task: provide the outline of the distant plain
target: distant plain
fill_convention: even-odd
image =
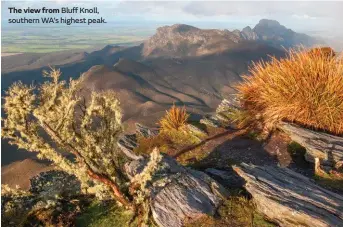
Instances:
[[[92,27],[91,32],[88,28],[74,26],[69,29],[54,26],[47,29],[47,27],[42,28],[38,27],[25,27],[25,30],[19,27],[4,28],[2,32],[2,56],[7,56],[19,53],[47,53],[59,51],[80,49],[88,51],[99,49],[108,44],[123,45],[129,46],[140,43],[154,33],[154,29],[133,27],[116,27]]]

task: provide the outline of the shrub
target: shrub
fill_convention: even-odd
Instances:
[[[269,62],[263,62],[255,63],[250,70],[250,76],[244,76],[244,82],[237,86],[239,93],[239,97],[243,108],[248,116],[252,119],[261,121],[266,127],[270,129],[278,122],[282,120],[297,123],[310,128],[326,131],[335,134],[343,134],[343,61],[334,57],[328,57],[328,51],[318,48],[313,51],[307,51],[301,48],[299,51],[291,50],[286,58],[279,60],[274,58]]]
[[[159,125],[161,126],[161,130],[164,131],[173,130],[178,130],[186,126],[187,121],[189,116],[186,111],[185,107],[181,108],[177,107],[174,105],[169,109],[171,110],[166,111],[166,115],[160,120]]]
[[[336,55],[333,49],[329,47],[316,47],[318,48],[314,48],[309,51],[310,54],[323,55],[327,57],[335,57]]]
[[[83,184],[91,183],[104,186],[104,190],[110,191],[115,199],[128,207],[130,203],[125,194],[125,178],[122,173],[123,156],[116,144],[122,131],[121,120],[121,112],[117,98],[113,92],[92,92],[87,99],[79,94],[84,76],[82,76],[77,80],[70,80],[69,84],[59,80],[61,74],[59,70],[53,69],[49,72],[44,72],[44,75],[53,80],[36,87],[24,85],[20,82],[12,85],[7,92],[5,98],[4,111],[6,116],[3,122],[2,136],[18,147],[33,152],[38,152],[38,158],[50,160],[63,170],[78,177]],[[71,160],[64,153],[68,152],[75,157]]]

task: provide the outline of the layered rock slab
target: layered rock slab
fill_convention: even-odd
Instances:
[[[211,215],[215,214],[216,210],[221,204],[224,198],[229,195],[225,188],[210,177],[205,173],[181,166],[172,158],[166,155],[163,155],[162,159],[159,163],[159,167],[152,177],[152,179],[148,187],[150,200],[149,200],[152,213],[154,220],[159,226],[168,227],[182,227],[187,221],[196,219],[201,217],[204,215]],[[126,166],[126,171],[131,179],[142,172],[147,164],[147,160],[134,160]]]
[[[343,226],[343,196],[336,194],[317,185],[310,179],[287,168],[282,168],[275,166],[267,166],[263,167],[243,163],[239,166],[235,166],[234,169],[246,182],[244,187],[251,195],[257,207],[257,210],[271,220],[282,226],[311,226],[322,227]]]
[[[343,162],[343,137],[336,136],[321,132],[312,131],[312,130],[304,128],[294,124],[282,122],[278,126],[279,130],[280,129],[290,136],[292,140],[298,143],[306,148],[306,152],[305,157],[307,161],[314,163],[315,158],[319,158],[321,164],[326,165],[333,166],[340,162]]]

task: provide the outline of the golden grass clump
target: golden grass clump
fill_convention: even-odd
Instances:
[[[310,54],[325,55],[327,57],[335,57],[336,55],[336,54],[332,48],[328,47],[316,47],[318,48],[313,48],[310,50],[309,51]]]
[[[187,114],[185,107],[181,108],[177,107],[174,105],[167,111],[166,110],[166,115],[160,120],[159,125],[161,126],[161,130],[164,131],[175,130],[179,130],[185,126],[186,126],[189,115],[190,114]]]
[[[273,58],[268,62],[263,62],[255,63],[250,70],[250,76],[244,76],[244,82],[237,86],[242,106],[251,118],[260,119],[267,128],[274,126],[278,122],[282,120],[296,123],[313,129],[322,130],[330,133],[339,135],[343,134],[343,60],[337,58],[332,54],[331,49],[323,48],[317,48],[310,51],[304,49],[296,50],[290,50],[287,57],[280,60]]]

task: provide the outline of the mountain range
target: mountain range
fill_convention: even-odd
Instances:
[[[192,26],[181,24],[160,27],[153,36],[140,45],[128,47],[109,45],[100,50],[89,53],[77,50],[43,54],[31,53],[2,57],[2,94],[13,82],[20,80],[28,84],[34,84],[43,82],[42,71],[50,65],[61,69],[64,79],[79,77],[81,73],[85,73],[84,90],[86,95],[93,90],[99,90],[114,89],[118,95],[124,114],[124,121],[130,126],[132,122],[139,122],[149,125],[153,124],[173,103],[177,105],[186,105],[188,110],[193,113],[193,117],[213,111],[217,106],[221,99],[235,92],[234,85],[241,81],[241,75],[247,73],[250,64],[254,61],[267,60],[272,56],[279,58],[285,55],[284,49],[301,45],[309,47],[321,42],[304,34],[297,33],[281,25],[277,21],[262,19],[254,28],[246,27],[242,31],[234,30],[200,29]],[[2,152],[2,165],[12,162],[14,158],[7,152]],[[3,150],[11,150],[8,144],[2,142]]]
[[[231,31],[227,30],[207,29],[200,29],[192,26],[181,24],[177,24],[170,26],[166,26],[158,28],[156,34],[144,43],[144,47],[142,53],[144,57],[178,57],[201,56],[221,53],[236,47],[239,44],[243,44],[250,41],[262,44],[267,44],[277,48],[288,48],[301,45],[306,46],[311,46],[320,42],[320,41],[305,34],[297,33],[283,26],[279,22],[272,20],[262,19],[253,29],[248,26],[241,31],[237,30]]]

